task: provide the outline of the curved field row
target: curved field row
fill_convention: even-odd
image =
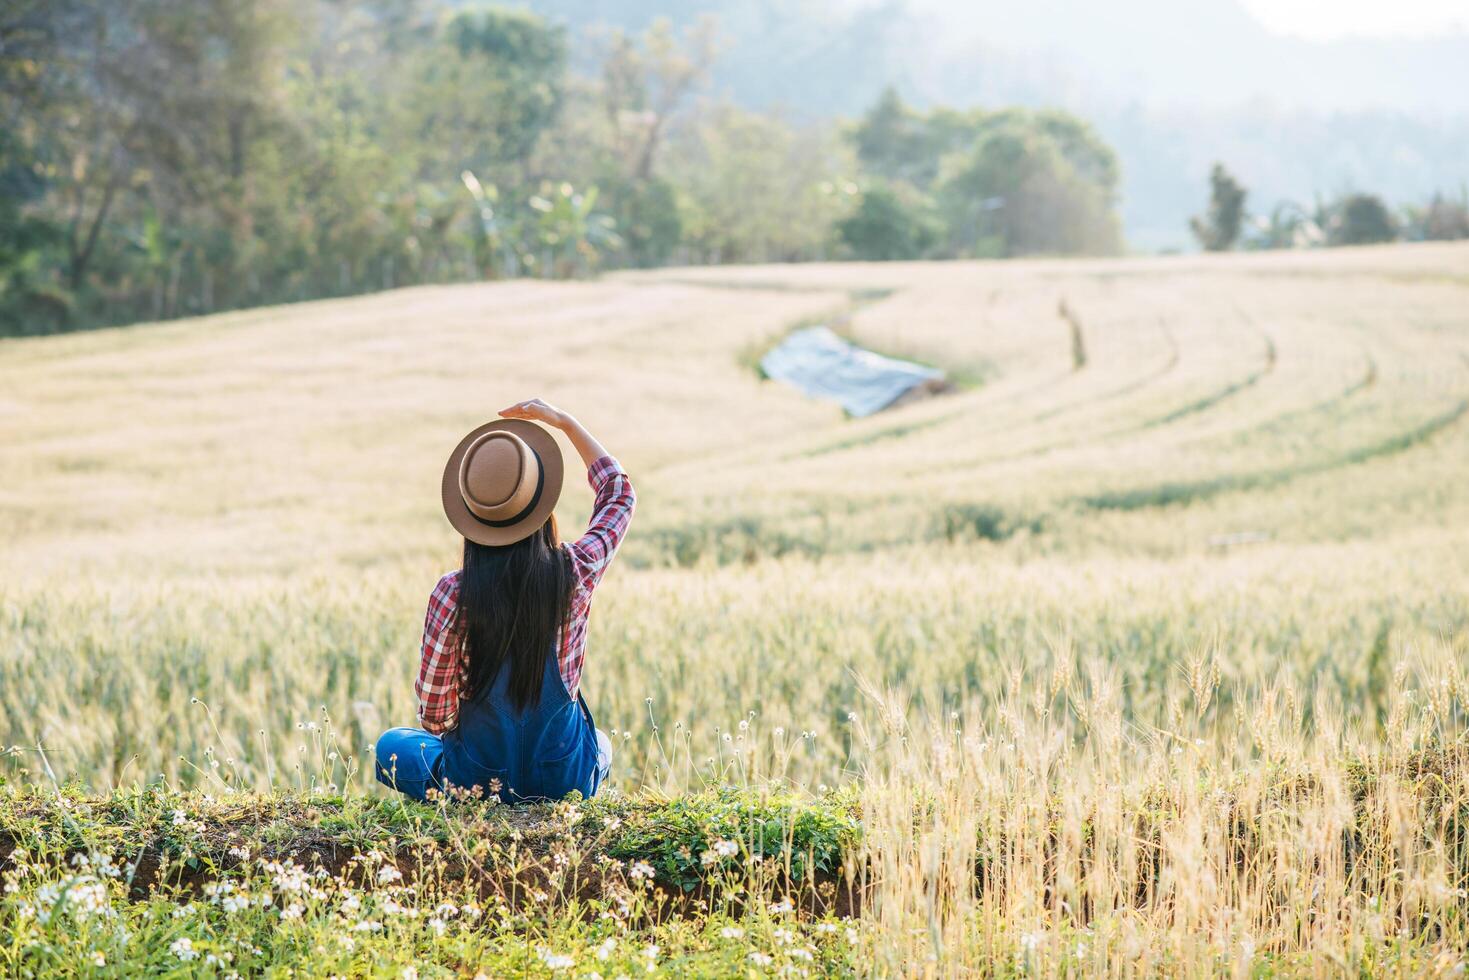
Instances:
[[[791,432],[780,483],[788,496],[767,501],[758,491],[761,455],[734,455],[707,473],[678,469],[669,478],[700,486],[719,507],[736,506],[755,538],[778,526],[827,526],[878,501],[891,522],[944,527],[954,509],[991,513],[1005,527],[1051,528],[1051,547],[1064,547],[1081,511],[1167,509],[1224,497],[1278,497],[1281,521],[1297,504],[1283,488],[1308,476],[1319,482],[1337,470],[1369,483],[1408,454],[1420,452],[1447,463],[1425,496],[1454,485],[1464,384],[1457,372],[1458,351],[1469,342],[1462,295],[1456,274],[1412,270],[1469,264],[1469,251],[1451,248],[1345,253],[1339,270],[1329,255],[1284,256],[1269,266],[1253,257],[1149,263],[1043,263],[1003,266],[800,267],[780,271],[792,281],[836,286],[845,281],[880,282],[893,291],[852,318],[851,333],[883,352],[922,350],[930,362],[988,365],[988,378],[980,388],[859,422],[833,421],[818,433]],[[896,539],[876,527],[850,536],[853,547]],[[1067,330],[1074,323],[1082,334],[1086,357],[1079,367]],[[1219,536],[1235,531],[1228,506],[1215,515]],[[1358,274],[1368,262],[1398,266],[1380,275]],[[709,280],[740,279],[742,271],[705,273]],[[1283,275],[1277,263],[1299,263],[1299,274]],[[781,537],[790,547],[804,532],[790,531]]]

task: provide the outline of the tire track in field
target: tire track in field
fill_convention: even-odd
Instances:
[[[1264,342],[1264,363],[1250,374],[1194,402],[1173,410],[1166,415],[1095,434],[1069,437],[1016,452],[956,462],[940,468],[954,469],[1010,463],[1066,448],[1083,441],[1100,442],[1149,430],[1212,408],[1221,402],[1257,384],[1275,370],[1279,359],[1273,337],[1261,330],[1261,337]],[[1169,361],[1160,369],[1144,377],[1092,399],[1049,410],[1025,421],[1029,423],[1045,420],[1076,409],[1090,407],[1146,387],[1176,370],[1182,356],[1179,345],[1166,323],[1160,322],[1171,348]]]
[[[1092,407],[1131,394],[1163,379],[1176,370],[1181,360],[1181,350],[1176,339],[1165,318],[1160,317],[1158,325],[1170,354],[1160,368],[1134,379],[1119,387],[1100,393],[1095,397],[1054,407],[1025,419],[1022,424],[1034,424],[1047,421],[1069,412]],[[1040,451],[1048,451],[1079,441],[1073,438],[1049,445]]]
[[[1265,361],[1263,366],[1246,376],[1193,402],[1189,403],[1161,416],[1146,421],[1135,427],[1124,431],[1144,431],[1171,424],[1185,418],[1211,409],[1233,396],[1251,388],[1270,375],[1275,369],[1278,359],[1277,349],[1273,338],[1262,331],[1261,335],[1265,343]]]
[[[1230,433],[1235,438],[1252,437],[1306,417],[1342,407],[1358,395],[1374,386],[1379,374],[1376,358],[1363,347],[1362,352],[1364,368],[1361,377],[1332,395],[1309,405],[1303,406],[1267,419],[1253,426]]]
[[[1400,454],[1420,446],[1464,417],[1469,411],[1469,399],[1461,399],[1456,405],[1412,428],[1333,457],[1306,464],[1240,474],[1230,474],[1206,479],[1173,481],[1146,487],[1100,493],[1073,499],[1073,503],[1085,509],[1104,511],[1126,511],[1184,505],[1209,499],[1224,493],[1274,488],[1304,477],[1312,476]]]
[[[1004,427],[1008,430],[1023,426],[1032,426],[1071,412],[1091,408],[1141,390],[1163,379],[1176,370],[1181,360],[1180,346],[1165,318],[1159,317],[1158,325],[1169,353],[1163,364],[1155,370],[1095,396],[1049,408]],[[956,460],[925,467],[921,472],[946,471],[1013,461],[1043,454],[1072,445],[1090,437],[1084,436],[1072,436],[1014,453]],[[1028,391],[1039,391],[1053,388],[1073,375],[1075,371],[1068,371],[1065,375],[1033,387]],[[1102,434],[1104,438],[1118,433],[1110,432]],[[905,475],[918,475],[920,471],[911,471]]]
[[[783,460],[815,458],[894,439],[900,438],[936,427],[959,417],[963,413],[955,411],[930,419],[892,426],[872,432],[854,436],[809,450],[788,454]]]
[[[1260,330],[1265,352],[1264,364],[1248,375],[1204,397],[1161,416],[1135,424],[1113,429],[1091,436],[1073,437],[1019,452],[970,462],[980,465],[1015,461],[1067,447],[1083,440],[1102,441],[1149,430],[1210,409],[1229,398],[1252,387],[1273,373],[1278,363],[1277,349],[1272,336]],[[1141,389],[1165,377],[1176,369],[1181,360],[1181,351],[1176,339],[1163,321],[1159,322],[1170,347],[1170,359],[1163,367],[1147,376],[1093,399],[1044,413],[1030,422],[1048,419],[1073,409],[1092,406]]]

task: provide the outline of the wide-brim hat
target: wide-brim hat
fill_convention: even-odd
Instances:
[[[443,472],[442,495],[444,511],[451,525],[466,538],[481,545],[498,546],[510,545],[531,535],[545,523],[556,506],[563,486],[564,468],[560,447],[549,431],[531,421],[514,419],[498,419],[475,428],[462,439],[451,454]]]

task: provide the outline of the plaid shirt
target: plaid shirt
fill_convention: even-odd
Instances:
[[[593,591],[612,560],[626,532],[635,504],[635,493],[627,474],[613,457],[602,456],[589,467],[588,478],[595,495],[593,517],[585,534],[576,542],[563,545],[570,557],[574,582],[568,615],[562,630],[558,661],[561,677],[570,695],[577,696],[584,660],[588,619]],[[468,669],[453,623],[457,606],[461,569],[442,576],[429,599],[423,637],[420,669],[415,688],[419,703],[419,721],[424,729],[437,735],[457,725],[460,699]]]

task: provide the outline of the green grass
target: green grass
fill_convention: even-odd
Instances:
[[[517,807],[454,798],[421,803],[347,795],[182,792],[154,784],[96,796],[64,787],[0,786],[1,968],[14,976],[52,972],[185,974],[212,965],[215,973],[293,971],[432,976],[442,972],[554,975],[570,970],[662,972],[701,976],[806,968],[824,975],[858,975],[872,926],[856,917],[880,885],[857,794],[847,791],[816,798],[725,788],[667,799],[612,797]],[[1350,759],[1343,768],[1349,816],[1339,846],[1344,876],[1358,897],[1391,894],[1396,886],[1392,847],[1448,845],[1458,882],[1469,882],[1469,744],[1461,740],[1384,764]],[[1230,849],[1242,868],[1270,860],[1272,824],[1287,814],[1330,803],[1334,791],[1309,771],[1274,765],[1246,778],[1225,775],[1191,788],[1162,781],[1128,799],[1123,824],[1135,840],[1139,907],[1168,885],[1162,861],[1189,795],[1203,793],[1226,815]],[[1048,947],[1048,969],[1081,969],[1089,943],[1113,941],[1104,909],[1077,909],[1060,930],[1037,940],[1024,932],[1007,936],[1006,968],[1024,975],[1040,941]],[[1432,934],[1469,915],[1463,888],[1364,955],[1363,963],[1428,969]],[[1005,893],[1007,855],[1028,848],[1027,829],[1002,820],[981,824],[969,848],[973,889],[998,899]],[[1046,849],[1057,854],[1075,846],[1096,863],[1113,847],[1106,819],[1073,827],[1065,797],[1046,802]],[[1430,807],[1442,814],[1439,834],[1394,845],[1385,807]],[[907,820],[920,825],[943,808],[939,798],[914,797]],[[1266,953],[1258,968],[1290,974],[1304,961]],[[1053,864],[1040,885],[1062,888]]]

